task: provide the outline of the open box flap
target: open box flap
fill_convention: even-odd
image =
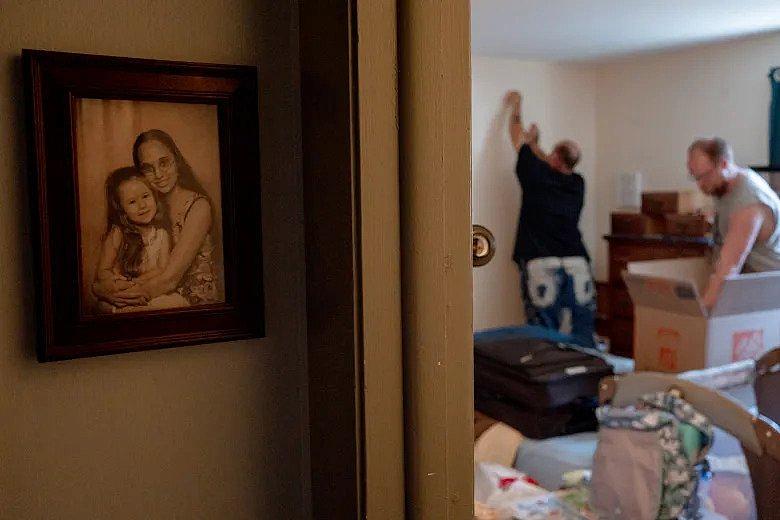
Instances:
[[[763,273],[753,273],[734,276],[725,280],[716,305],[710,314],[713,316],[724,316],[775,309],[780,308],[780,272],[765,272]]]
[[[628,288],[629,293],[635,305],[646,307],[692,316],[707,316],[699,298],[698,290],[695,283],[689,280],[676,280],[654,276],[635,274],[625,271],[623,277]]]
[[[627,264],[627,269],[629,273],[679,281],[692,281],[701,295],[706,288],[712,269],[709,259],[705,257],[697,257],[695,258],[687,258],[631,262]]]

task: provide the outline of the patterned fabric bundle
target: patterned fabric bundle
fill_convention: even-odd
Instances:
[[[701,475],[708,472],[705,456],[714,439],[711,422],[684,400],[673,393],[657,393],[643,396],[636,405],[624,408],[604,406],[596,410],[600,426],[597,450],[595,455],[591,485],[591,505],[601,519],[651,520],[692,519],[697,517],[699,507],[697,489]]]

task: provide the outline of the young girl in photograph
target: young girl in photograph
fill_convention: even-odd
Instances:
[[[123,167],[112,172],[106,181],[105,187],[108,213],[106,232],[104,236],[96,274],[96,282],[108,279],[132,281],[140,283],[161,273],[169,261],[171,245],[167,212],[162,208],[155,192],[141,173],[133,167]],[[101,312],[133,312],[190,306],[188,300],[176,291],[153,298],[145,305],[133,306],[116,306],[101,301],[98,306]]]

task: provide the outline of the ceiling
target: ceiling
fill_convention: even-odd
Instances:
[[[660,50],[741,37],[780,29],[780,0],[472,0],[472,52],[478,55],[509,57],[531,60],[594,60],[641,52]]]

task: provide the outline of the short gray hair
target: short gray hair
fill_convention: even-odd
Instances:
[[[734,162],[734,156],[732,147],[723,139],[719,137],[709,137],[705,138],[700,138],[691,143],[688,149],[688,153],[690,153],[694,150],[698,150],[706,155],[715,163],[716,163],[724,159],[730,162]]]

